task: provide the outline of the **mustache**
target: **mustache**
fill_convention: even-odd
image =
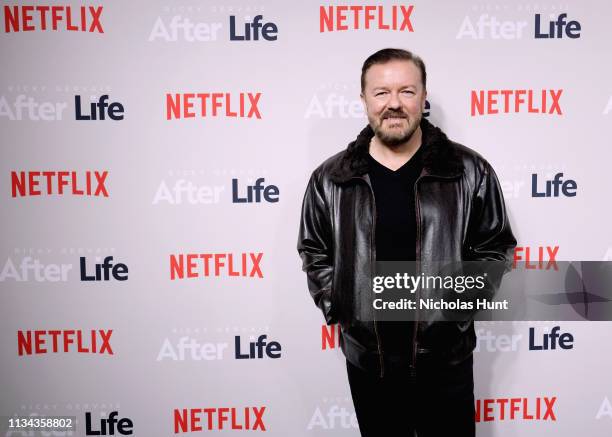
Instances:
[[[401,111],[387,111],[381,115],[383,120],[389,118],[402,118],[407,119],[408,117],[406,114]]]

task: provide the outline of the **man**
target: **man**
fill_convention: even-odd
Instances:
[[[361,96],[369,122],[347,149],[329,158],[312,173],[304,196],[298,244],[311,295],[329,324],[339,323],[341,327],[340,343],[347,360],[348,379],[362,436],[451,436],[475,436],[472,355],[476,342],[473,322],[387,322],[363,320],[357,317],[364,294],[372,295],[371,281],[374,261],[439,261],[494,260],[506,263],[516,243],[509,224],[499,183],[489,163],[473,150],[449,140],[443,132],[422,117],[426,99],[426,70],[422,60],[410,52],[398,49],[384,49],[373,54],[363,64],[361,79]]]

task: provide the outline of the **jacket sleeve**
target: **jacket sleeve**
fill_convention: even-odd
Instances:
[[[311,177],[307,186],[303,201],[297,249],[302,261],[302,270],[307,274],[307,282],[309,291],[315,303],[322,311],[328,325],[337,323],[332,306],[333,252],[332,230],[329,207],[325,200],[323,189],[315,173]]]
[[[467,259],[473,261],[502,261],[505,265],[505,270],[509,269],[512,258],[512,252],[517,242],[512,232],[506,210],[502,191],[496,175],[489,163],[485,162],[481,176],[474,193],[466,240],[467,246]]]

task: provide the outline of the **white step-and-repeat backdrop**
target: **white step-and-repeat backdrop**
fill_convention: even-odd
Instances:
[[[5,430],[2,435],[137,435],[146,436],[265,433],[272,436],[358,436],[358,431],[336,327],[327,327],[309,296],[296,247],[301,200],[310,172],[325,158],[346,147],[367,121],[359,99],[359,71],[366,56],[383,47],[407,48],[422,56],[428,68],[428,115],[449,137],[482,153],[498,172],[519,244],[514,257],[545,267],[558,260],[612,260],[610,185],[612,94],[610,47],[612,4],[604,1],[416,1],[412,2],[216,1],[179,0],[78,2],[54,1],[3,1],[0,20],[2,63],[0,86],[2,241],[0,256],[0,416],[73,416],[78,421],[77,432]],[[478,436],[612,436],[612,324],[603,322],[478,323],[479,342],[475,357]],[[546,343],[552,331],[566,336],[563,345]],[[562,190],[547,189],[556,178]]]

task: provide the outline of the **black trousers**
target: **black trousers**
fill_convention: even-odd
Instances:
[[[369,374],[347,362],[348,377],[354,405],[362,437],[414,437],[475,437],[474,387],[473,376],[473,356],[454,366],[440,363],[426,356],[421,359],[420,354],[417,363],[416,377],[411,378],[407,371],[383,376]]]

